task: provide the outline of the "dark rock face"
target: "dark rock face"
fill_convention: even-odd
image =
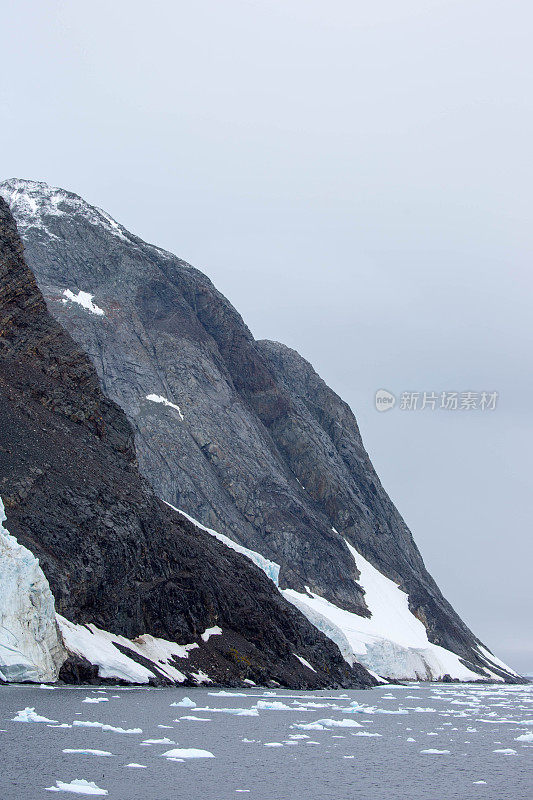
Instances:
[[[90,356],[106,395],[122,407],[133,427],[139,468],[159,496],[206,524],[281,564],[280,585],[303,591],[306,586],[347,610],[368,614],[353,558],[344,541],[345,537],[368,561],[408,593],[410,609],[426,626],[430,641],[456,652],[475,671],[486,665],[475,648],[479,642],[446,601],[428,572],[406,525],[382,487],[365,450],[352,411],[296,352],[274,342],[256,342],[238,313],[202,273],[167,252],[148,245],[73,194],[31,182],[9,181],[0,186],[20,225],[28,259],[51,312]],[[64,290],[89,292],[105,314],[97,315],[64,297]],[[145,399],[151,394],[160,395],[179,406],[180,410]]]
[[[263,683],[273,679],[286,686],[301,687],[372,685],[373,681],[362,666],[348,667],[336,646],[287,603],[260,569],[168,508],[137,473],[132,431],[123,411],[103,394],[93,365],[62,327],[50,315],[33,276],[23,259],[23,249],[7,204],[0,198],[0,469],[0,494],[4,500],[11,533],[38,557],[56,599],[56,610],[75,623],[90,623],[130,638],[146,633],[180,643],[200,642],[181,670],[203,669],[216,682],[232,685],[246,678]],[[94,669],[82,659],[69,659],[61,676],[75,680],[94,679]],[[223,634],[202,642],[200,634],[213,624],[222,627]],[[295,652],[307,659],[317,669],[316,675],[295,659]]]

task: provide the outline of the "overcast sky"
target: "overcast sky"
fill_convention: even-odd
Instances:
[[[372,0],[201,0],[181,2],[19,0],[2,8],[0,93],[2,177],[34,178],[78,192],[143,238],[171,250],[206,272],[238,309],[257,338],[277,339],[297,349],[353,408],[381,480],[411,528],[429,568],[447,596],[476,634],[516,669],[533,671],[532,610],[532,286],[532,9],[528,0]],[[374,410],[374,392],[381,387],[399,395],[404,391],[498,391],[495,411]]]

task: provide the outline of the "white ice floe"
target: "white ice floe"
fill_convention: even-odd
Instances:
[[[54,598],[38,560],[28,549],[18,543],[3,525],[6,520],[3,502],[0,497],[0,679],[9,682],[27,682],[56,681],[61,666],[67,655],[63,646],[55,618]]]
[[[259,710],[270,710],[279,711],[284,710],[295,711],[299,711],[302,709],[292,707],[280,701],[269,701],[259,700],[254,706]]]
[[[499,749],[496,749],[492,752],[506,755],[516,755],[517,751],[515,749],[511,748],[503,748]]]
[[[326,718],[317,720],[317,724],[323,725],[325,727],[330,728],[335,727],[354,728],[358,728],[363,726],[361,724],[352,719],[344,719],[338,720]]]
[[[420,751],[421,753],[426,754],[450,754],[450,751],[445,749],[444,750],[434,749],[425,749]]]
[[[173,664],[176,659],[187,659],[191,649],[199,648],[197,643],[182,645],[145,634],[131,640],[98,628],[92,624],[84,625],[71,623],[62,616],[57,615],[59,626],[66,646],[68,650],[87,659],[91,663],[98,666],[98,675],[103,678],[116,678],[132,683],[146,684],[156,675],[162,675],[179,684],[186,680],[186,675]],[[119,650],[116,644],[126,648],[141,656],[154,665],[153,671],[129,657]],[[195,678],[198,673],[191,673]]]
[[[166,737],[158,739],[149,739],[143,740],[142,744],[148,745],[159,744],[176,744],[176,742]]]
[[[79,305],[93,314],[99,316],[104,316],[105,314],[104,310],[94,303],[93,300],[94,295],[80,290],[76,295],[69,289],[63,291],[64,298],[62,302],[64,303],[73,302]]]
[[[211,721],[211,718],[204,718],[193,715],[184,715],[179,718],[180,720],[193,721]]]
[[[175,702],[170,704],[171,707],[187,707],[192,708],[196,707],[196,703],[193,701],[188,697],[184,697],[181,701]]]
[[[125,767],[130,768],[145,769],[147,768],[146,765],[139,764],[134,762],[131,763],[127,764],[126,763]]]
[[[86,795],[99,796],[104,796],[108,794],[108,791],[97,786],[97,784],[91,781],[87,781],[83,779],[75,779],[68,783],[56,780],[56,786],[44,788],[46,791],[57,792],[67,792]]]
[[[103,731],[107,731],[119,733],[124,734],[138,734],[142,733],[142,729],[138,728],[126,729],[119,727],[113,726],[109,724],[105,724],[95,721],[82,721],[77,720],[73,721],[73,726],[84,727],[88,727],[99,728]]]
[[[172,408],[177,411],[182,422],[184,417],[180,407],[163,396],[155,394],[146,395],[146,399],[152,402],[164,405],[164,406]]]
[[[56,723],[56,720],[51,720],[45,717],[38,715],[35,711],[35,707],[27,707],[22,710],[17,712],[16,716],[12,718],[12,721],[22,722],[29,723]]]
[[[528,742],[532,742],[533,744],[533,732],[527,732],[527,733],[520,735],[517,737],[515,737],[515,741]]]
[[[283,745],[282,743],[272,742],[267,742],[269,743],[264,743],[264,746],[269,747],[283,747]]]
[[[368,737],[382,737],[382,734],[366,731],[359,731],[352,735],[355,735],[353,736]]]
[[[196,711],[206,711],[212,713],[225,713],[237,716],[259,716],[259,712],[254,708],[219,708],[201,707],[196,709]]]
[[[191,748],[177,748],[165,752],[161,756],[171,759],[182,759],[205,758],[215,758],[214,754],[206,750]]]
[[[295,723],[290,727],[302,730],[325,730],[326,728],[325,726],[317,722],[313,722],[309,723]]]
[[[294,652],[294,656],[299,660],[301,664],[315,673],[316,673],[316,671],[312,665],[304,658],[295,653]]]
[[[211,636],[216,636],[222,634],[222,629],[218,626],[213,626],[208,628],[201,634],[201,638],[204,642],[208,642]]]
[[[109,702],[108,698],[102,697],[87,697],[81,702],[86,703],[97,704],[103,702]]]
[[[112,752],[95,749],[76,749],[66,748],[61,752],[68,754],[78,754],[91,755],[103,757],[109,757],[113,756]]]

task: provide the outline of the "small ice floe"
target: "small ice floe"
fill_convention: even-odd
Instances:
[[[428,731],[427,736],[437,736],[440,735],[436,732],[429,732]]]
[[[167,725],[163,724],[158,724],[158,727],[162,729],[173,729],[174,726]]]
[[[516,749],[510,748],[503,748],[499,749],[496,749],[492,752],[497,753],[499,753],[505,755],[516,755],[517,753]]]
[[[252,790],[248,789],[236,789],[235,791],[238,793],[244,793],[249,792]]]
[[[176,744],[176,742],[166,737],[165,738],[155,739],[151,739],[143,740],[142,744],[146,745],[161,744]]]
[[[326,730],[325,726],[317,722],[312,722],[310,723],[295,723],[290,727],[304,730]]]
[[[103,702],[109,702],[109,699],[106,697],[87,697],[81,702],[86,703],[90,703],[95,704]]]
[[[383,736],[381,734],[365,731],[359,731],[353,734],[354,736],[369,737],[379,737]]]
[[[515,741],[528,742],[533,742],[533,733],[531,732],[527,732],[517,737],[515,737]]]
[[[95,315],[104,316],[105,314],[104,310],[92,302],[94,295],[80,290],[76,296],[71,290],[68,289],[63,291],[64,298],[61,302],[66,303],[69,301],[76,303]]]
[[[487,782],[483,780],[479,780],[472,783],[475,785],[486,785]]]
[[[416,740],[412,737],[408,737],[406,740],[406,741],[411,742],[415,742]]]
[[[182,759],[205,758],[214,758],[214,754],[206,750],[191,748],[177,748],[165,752],[161,755],[168,759]]]
[[[269,743],[264,743],[264,746],[267,747],[283,747],[283,745],[282,743],[272,742],[267,742]]]
[[[289,735],[289,738],[292,739],[298,740],[309,739],[309,736],[305,734],[293,734]]]
[[[50,690],[55,690],[57,687],[47,684],[40,684],[41,685],[37,688],[43,689]]]
[[[296,711],[300,711],[302,709],[296,709],[289,706],[282,702],[278,701],[268,701],[260,700],[255,704],[255,708],[259,710],[273,710],[277,711],[282,710]]]
[[[79,754],[99,756],[104,757],[108,757],[113,756],[112,752],[95,749],[76,749],[66,748],[68,749],[63,749],[62,753],[71,754]]]
[[[46,718],[37,714],[34,707],[26,707],[25,709],[18,711],[16,715],[12,720],[13,721],[32,723],[57,723],[57,721]]]
[[[218,626],[214,626],[209,628],[208,628],[201,634],[201,638],[204,642],[208,642],[211,636],[220,635],[222,634],[222,629]],[[183,420],[183,415],[182,418]]]
[[[196,703],[186,696],[181,701],[172,703],[169,705],[172,707],[187,707],[192,708],[196,707]]]
[[[46,791],[57,792],[66,792],[96,796],[104,796],[108,794],[108,791],[97,786],[96,783],[82,779],[75,779],[68,783],[56,780],[56,786],[44,788]]]
[[[420,752],[424,754],[450,754],[450,750],[429,749],[424,749],[420,751]]]
[[[213,696],[218,696],[239,697],[246,697],[251,696],[247,694],[240,692],[234,692],[223,690],[212,692],[208,692],[208,695]],[[247,681],[242,681],[245,682]]]
[[[327,719],[323,719],[317,720],[317,723],[326,727],[327,728],[338,727],[353,728],[358,727],[362,727],[361,724],[351,719],[347,719],[337,720],[325,718]]]
[[[205,711],[211,713],[227,713],[232,714],[238,716],[259,716],[258,710],[254,708],[246,709],[248,708],[218,708],[202,707],[195,710],[200,711]]]
[[[204,718],[193,715],[184,715],[179,718],[180,720],[197,721],[212,721],[211,718]]]
[[[47,724],[47,727],[54,728],[72,728],[72,725],[65,723],[61,723],[63,724]]]
[[[436,713],[436,709],[430,707],[426,708],[422,707],[415,707],[413,708],[409,708],[408,710],[418,713]]]
[[[146,395],[146,399],[152,402],[156,403],[161,404],[167,407],[170,407],[177,411],[182,422],[185,419],[182,412],[179,406],[170,401],[166,398],[160,395],[150,394]],[[207,642],[207,639],[203,640]]]
[[[142,729],[138,728],[126,729],[120,727],[116,727],[108,724],[104,724],[99,722],[85,721],[79,721],[77,720],[73,722],[73,726],[88,727],[93,727],[102,729],[104,731],[108,731],[125,734],[137,734],[142,733]]]
[[[125,765],[126,768],[132,768],[143,769],[147,768],[146,765],[144,765],[133,762]]]

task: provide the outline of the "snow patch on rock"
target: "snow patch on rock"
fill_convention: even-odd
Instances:
[[[70,301],[79,305],[93,314],[99,316],[104,316],[105,314],[104,310],[95,304],[93,300],[94,295],[80,290],[76,295],[69,289],[63,291],[63,295],[65,299],[61,300],[64,304]]]
[[[249,549],[235,542],[225,535],[218,532],[203,525],[194,518],[183,511],[168,503],[165,504],[183,516],[191,522],[197,527],[214,537],[233,550],[244,555],[252,561],[257,566],[278,586],[280,565],[266,558],[259,553]]]
[[[84,625],[73,623],[57,614],[58,623],[66,646],[69,651],[88,660],[92,664],[98,666],[98,673],[101,678],[120,679],[130,683],[147,684],[155,675],[164,676],[176,683],[183,683],[187,676],[174,665],[175,659],[188,659],[189,651],[200,646],[196,643],[182,645],[145,634],[138,637],[134,640],[102,630],[92,624]],[[114,645],[121,645],[154,664],[153,671],[123,653]],[[198,673],[191,673],[196,679]]]
[[[155,394],[146,395],[146,399],[152,402],[164,405],[164,406],[174,408],[177,412],[182,422],[184,417],[180,407],[163,396]]]

